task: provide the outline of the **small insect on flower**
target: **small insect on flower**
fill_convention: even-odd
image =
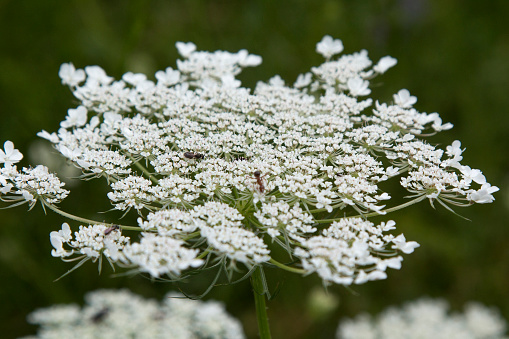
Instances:
[[[204,155],[200,153],[189,152],[185,152],[183,156],[189,159],[203,159],[204,157]]]
[[[258,185],[258,189],[260,193],[264,193],[265,187],[262,180],[262,176],[260,171],[258,170],[257,170],[253,173],[255,178]]]
[[[105,307],[93,315],[90,319],[92,323],[96,324],[101,322],[105,319],[109,312],[110,311],[108,307]]]
[[[120,229],[121,228],[117,225],[113,225],[111,226],[104,231],[104,235],[108,235],[109,234],[113,231]]]

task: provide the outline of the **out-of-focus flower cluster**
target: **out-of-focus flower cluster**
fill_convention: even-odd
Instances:
[[[337,330],[336,339],[406,339],[410,338],[431,339],[505,339],[509,337],[505,336],[507,324],[498,311],[473,302],[466,305],[464,314],[448,312],[448,305],[446,301],[438,299],[421,299],[407,304],[400,308],[390,307],[374,318],[367,314],[361,314],[355,318],[342,321]]]
[[[59,152],[81,170],[85,179],[104,177],[111,189],[107,196],[115,209],[125,212],[136,210],[141,239],[123,236],[122,231],[129,228],[102,224],[82,225],[73,235],[68,224],[50,236],[54,256],[68,260],[106,257],[110,262],[133,267],[154,277],[169,276],[174,279],[187,270],[219,264],[226,269],[235,269],[237,262],[248,266],[271,264],[304,274],[317,273],[325,283],[351,284],[386,278],[386,268],[401,268],[401,253],[411,253],[420,245],[401,234],[394,236],[395,222],[391,220],[375,224],[368,219],[426,199],[445,205],[465,206],[475,203],[491,203],[498,188],[490,185],[480,171],[461,164],[463,148],[458,140],[443,150],[427,143],[423,137],[451,128],[452,124],[443,122],[437,113],[422,113],[413,108],[417,98],[404,89],[397,92],[392,103],[381,103],[368,97],[372,80],[398,62],[388,55],[373,65],[366,50],[335,58],[343,49],[342,41],[326,36],[315,49],[327,59],[324,63],[299,76],[293,85],[288,85],[278,76],[258,84],[254,90],[243,87],[236,77],[244,67],[260,65],[262,59],[243,50],[237,53],[197,51],[193,43],[176,43],[183,60],[177,61],[177,68],[156,72],[154,82],[142,74],[127,73],[116,81],[97,65],[78,70],[71,64],[62,64],[59,74],[63,84],[69,85],[80,105],[69,110],[58,132],[39,132],[39,136],[50,141]],[[38,200],[50,207],[68,195],[56,178],[42,168],[17,170],[12,164],[22,159],[10,142],[0,157],[5,166],[0,171],[1,192],[33,203]],[[412,201],[402,206],[388,206],[392,196],[379,186],[389,179],[398,180],[402,187],[411,193]],[[282,247],[287,256],[272,257],[273,248]]]
[[[29,322],[40,326],[36,336],[28,336],[23,339],[54,339],[58,338],[79,339],[114,338],[153,339],[162,338],[189,339],[241,339],[245,338],[240,322],[227,313],[223,304],[215,301],[204,302],[186,299],[174,293],[168,294],[161,303],[138,296],[126,290],[97,290],[86,295],[86,304],[81,308],[77,305],[56,305],[35,311],[28,316]]]

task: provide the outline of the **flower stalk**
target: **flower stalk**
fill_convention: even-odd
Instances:
[[[129,226],[112,223],[107,223],[85,218],[80,217],[67,212],[63,211],[59,209],[55,206],[46,202],[43,200],[41,200],[44,207],[45,208],[47,207],[56,213],[65,217],[69,219],[88,224],[98,224],[112,226],[116,226],[121,229],[125,230],[136,231],[141,231],[140,227],[134,226]]]
[[[250,279],[254,297],[257,319],[259,334],[261,339],[270,339],[271,337],[268,318],[266,302],[266,291],[263,282],[262,266],[258,266],[253,272]]]

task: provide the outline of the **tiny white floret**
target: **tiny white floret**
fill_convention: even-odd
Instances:
[[[385,73],[388,69],[396,65],[398,60],[390,56],[386,56],[382,58],[381,58],[377,64],[373,68],[374,71],[381,74]]]
[[[66,116],[66,120],[61,122],[60,126],[64,128],[76,127],[80,127],[85,125],[87,121],[87,109],[83,106],[79,106],[75,109],[69,109],[68,111],[68,115]]]
[[[409,91],[406,89],[401,89],[398,93],[393,96],[395,104],[403,108],[409,108],[413,106],[417,101],[417,99],[415,96],[411,96]]]
[[[185,43],[183,42],[177,42],[176,45],[176,47],[180,55],[185,58],[189,58],[194,51],[196,51],[196,46],[194,43],[190,42]]]
[[[342,52],[344,48],[343,45],[342,41],[339,39],[334,39],[330,36],[329,35],[325,35],[319,43],[317,43],[316,47],[316,51],[323,56],[328,59],[334,55]]]
[[[0,150],[0,164],[4,163],[6,167],[10,166],[15,163],[19,162],[23,157],[23,155],[19,150],[14,148],[14,144],[10,141],[6,141],[4,144],[4,150]]]
[[[72,87],[76,86],[80,83],[86,79],[85,70],[79,69],[77,71],[72,63],[63,63],[60,68],[58,74],[62,81],[62,84],[71,86]]]

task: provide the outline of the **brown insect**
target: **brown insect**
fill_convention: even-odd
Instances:
[[[255,178],[258,185],[258,190],[261,192],[259,193],[264,193],[265,187],[262,180],[262,176],[260,171],[258,170],[257,170],[253,173]]]
[[[113,225],[111,226],[104,231],[104,235],[107,235],[111,233],[112,231],[117,230],[120,228],[118,225]]]
[[[188,152],[186,152],[183,154],[185,158],[192,159],[203,159],[204,157],[204,155],[200,153]]]
[[[107,307],[105,307],[99,311],[92,316],[91,318],[91,322],[96,324],[102,322],[109,312],[109,308]]]

